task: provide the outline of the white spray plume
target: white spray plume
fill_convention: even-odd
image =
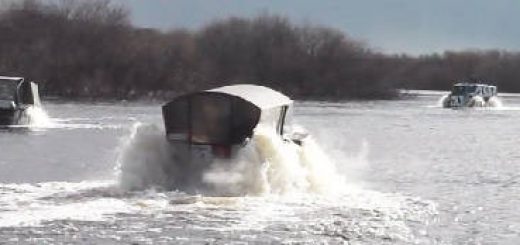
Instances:
[[[170,163],[170,158],[169,145],[159,127],[151,124],[144,125],[140,123],[135,123],[132,127],[129,136],[125,137],[120,141],[122,146],[117,161],[117,170],[119,175],[121,187],[125,189],[140,189],[152,186],[163,186],[167,184],[167,177],[162,170],[162,165]]]
[[[436,105],[436,107],[444,107],[445,103],[446,104],[449,97],[449,94],[448,94],[441,96],[437,102]]]
[[[53,123],[52,122],[52,121],[44,109],[40,107],[34,106],[29,106],[25,111],[23,116],[28,120],[25,120],[28,126],[32,128],[44,128],[51,127]]]
[[[124,143],[118,160],[120,183],[123,188],[132,189],[147,188],[152,186],[173,189],[191,188],[196,189],[203,188],[199,186],[171,186],[179,177],[188,175],[194,177],[201,176],[200,182],[205,186],[209,186],[212,195],[260,195],[271,194],[320,193],[325,194],[342,192],[345,185],[345,179],[337,173],[335,166],[312,138],[307,138],[301,147],[282,138],[273,129],[265,127],[256,128],[252,139],[247,145],[240,149],[235,157],[229,160],[220,159],[214,161],[202,169],[197,169],[202,173],[188,172],[178,172],[184,163],[176,160],[174,146],[167,142],[163,130],[154,125],[135,124],[131,133]],[[165,168],[173,169],[168,175],[164,172]]]
[[[488,104],[490,107],[501,108],[503,107],[503,104],[501,100],[497,97],[492,97],[488,100]]]

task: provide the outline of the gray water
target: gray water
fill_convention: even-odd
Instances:
[[[214,195],[188,194],[181,190],[169,191],[158,188],[125,189],[120,177],[128,164],[138,162],[147,167],[160,159],[156,146],[163,143],[160,105],[152,103],[89,104],[58,102],[45,102],[45,108],[52,120],[52,124],[30,128],[16,128],[0,131],[0,244],[50,244],[71,243],[94,244],[176,244],[283,243],[420,244],[520,244],[520,153],[516,133],[520,131],[520,97],[510,96],[502,98],[504,106],[500,108],[453,110],[436,107],[439,94],[425,93],[409,100],[341,103],[296,102],[295,122],[308,130],[326,155],[314,158],[313,168],[297,166],[304,170],[320,172],[311,183],[321,183],[333,179],[332,185],[325,185],[329,191],[313,191],[308,188],[285,188],[295,183],[267,181],[271,191],[223,197]],[[272,176],[292,179],[297,178],[284,158],[271,172]],[[279,155],[291,155],[284,149],[278,149]],[[132,175],[142,174],[134,169]]]

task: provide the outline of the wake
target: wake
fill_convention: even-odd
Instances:
[[[491,97],[488,101],[485,101],[482,97],[476,96],[470,101],[468,106],[466,107],[483,108],[491,108],[500,110],[505,108],[502,102],[499,98],[495,97]],[[447,101],[449,98],[449,94],[448,94],[441,96],[433,107],[444,108],[448,107],[446,105]]]

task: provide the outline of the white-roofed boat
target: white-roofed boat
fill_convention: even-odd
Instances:
[[[279,92],[263,86],[251,85],[232,85],[183,95],[175,98],[162,107],[167,140],[176,145],[177,149],[184,148],[196,155],[202,155],[206,158],[232,158],[238,150],[248,143],[258,125],[264,126],[271,129],[282,138],[293,141],[299,145],[306,135],[305,133],[296,135],[292,138],[288,133],[288,127],[287,122],[293,103],[290,98]]]
[[[449,108],[468,107],[480,107],[495,106],[495,102],[497,101],[497,88],[496,86],[480,83],[456,83],[453,87],[451,93],[446,96],[442,102],[443,107]]]

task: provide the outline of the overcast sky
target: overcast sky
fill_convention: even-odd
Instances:
[[[491,48],[520,51],[520,28],[516,25],[520,23],[520,0],[287,0],[283,1],[279,0],[116,0],[129,6],[132,12],[133,21],[137,26],[160,28],[165,30],[177,27],[198,28],[214,20],[232,16],[253,17],[263,12],[289,17],[294,23],[311,23],[338,28],[350,36],[366,42],[374,49],[388,53],[403,53],[418,54],[466,49],[487,49]]]

